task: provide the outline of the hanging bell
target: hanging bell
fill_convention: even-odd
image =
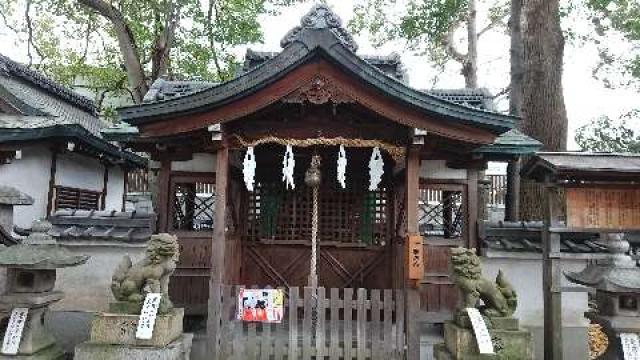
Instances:
[[[321,182],[321,176],[320,165],[321,159],[319,155],[313,155],[311,161],[310,167],[307,170],[305,174],[305,184],[310,187],[314,188],[319,186]]]

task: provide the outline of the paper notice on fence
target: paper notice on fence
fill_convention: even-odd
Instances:
[[[136,339],[148,340],[152,338],[158,309],[160,304],[161,297],[161,293],[148,293],[145,298],[141,311],[136,332]]]
[[[480,313],[477,308],[465,308],[468,314],[474,331],[478,346],[479,352],[482,354],[493,354],[494,350],[491,337],[486,325],[484,319]]]
[[[619,335],[621,342],[624,358],[624,360],[640,360],[640,339],[638,334],[632,333],[620,333]]]
[[[2,354],[9,355],[16,355],[18,352],[24,327],[28,314],[28,308],[14,308],[11,313],[11,314],[4,337],[2,349],[1,350]]]
[[[281,289],[241,289],[238,296],[238,312],[237,319],[245,321],[275,323],[280,323],[284,316],[284,291]]]

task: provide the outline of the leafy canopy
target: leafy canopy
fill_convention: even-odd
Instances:
[[[238,62],[233,50],[237,45],[260,42],[264,38],[258,17],[265,14],[276,14],[279,8],[291,4],[294,0],[99,0],[111,6],[122,14],[135,45],[137,54],[148,84],[163,74],[154,72],[154,58],[158,58],[158,51],[165,50],[167,58],[166,76],[178,79],[184,78],[218,81],[229,79],[235,73]],[[65,85],[86,88],[109,113],[109,100],[117,99],[114,105],[121,105],[123,101],[131,102],[133,97],[130,91],[122,53],[117,40],[117,35],[111,22],[93,9],[71,0],[0,0],[0,22],[16,34],[16,46],[27,50],[30,65]],[[166,30],[175,24],[173,35],[166,44],[161,42]]]
[[[617,120],[613,120],[606,116],[602,116],[595,119],[579,128],[576,133],[575,139],[578,145],[584,150],[590,151],[611,152],[625,152],[640,153],[640,132],[636,124],[635,128],[630,124],[637,123],[640,116],[640,110],[633,110]]]

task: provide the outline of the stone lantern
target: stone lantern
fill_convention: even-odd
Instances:
[[[608,241],[608,248],[611,255],[608,259],[587,265],[585,269],[578,273],[570,272],[564,275],[572,282],[596,289],[595,299],[598,310],[597,317],[607,322],[615,332],[633,332],[640,333],[640,269],[632,258],[625,253],[629,250],[629,244],[625,239],[623,234],[616,233],[605,235]]]
[[[0,185],[0,228],[3,228],[6,233],[10,235],[13,230],[13,218],[14,206],[32,205],[34,202],[33,198],[28,195],[21,192],[15,188],[3,185]]]
[[[62,350],[57,346],[53,337],[44,326],[44,319],[50,305],[62,299],[64,294],[59,291],[54,291],[56,276],[56,269],[66,267],[77,266],[85,263],[89,257],[84,255],[76,255],[57,245],[56,240],[47,234],[52,225],[44,220],[37,220],[33,222],[31,234],[20,244],[4,248],[0,252],[0,267],[7,268],[7,288],[5,293],[0,296],[0,312],[5,324],[14,308],[27,308],[28,312],[17,355],[0,355],[0,359],[10,359],[14,358],[27,359],[57,359],[63,356]]]

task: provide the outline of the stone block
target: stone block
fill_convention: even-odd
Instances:
[[[75,350],[74,360],[126,360],[133,359],[156,360],[189,360],[193,335],[191,334],[184,334],[177,339],[163,347],[155,347],[124,345],[96,344],[86,342],[78,345]]]
[[[5,355],[0,355],[0,360],[60,360],[65,359],[65,355],[61,348],[56,345],[52,345],[37,352],[32,354]]]
[[[529,360],[533,358],[532,351],[532,338],[529,332],[522,330],[506,330],[495,328],[489,329],[497,355],[480,354],[478,349],[477,344],[473,330],[461,327],[452,322],[447,322],[444,326],[444,334],[445,342],[444,346],[439,345],[438,349],[441,353],[437,359],[449,359],[444,356],[444,352],[448,353],[451,359],[456,359],[473,360],[502,358],[524,360]],[[513,322],[507,320],[502,326],[513,326]]]
[[[148,340],[141,340],[135,338],[139,316],[140,315],[105,313],[97,315],[92,322],[89,343],[96,344],[129,345],[142,346],[161,347],[166,346],[178,338],[183,333],[183,325],[184,309],[178,308],[174,308],[169,314],[163,315],[157,315],[152,338]]]
[[[517,318],[509,317],[493,317],[489,319],[488,327],[501,330],[512,330],[516,331],[519,330],[519,322]]]
[[[109,312],[119,314],[138,314],[141,312],[142,304],[138,304],[129,302],[125,302],[113,302],[109,304]]]

